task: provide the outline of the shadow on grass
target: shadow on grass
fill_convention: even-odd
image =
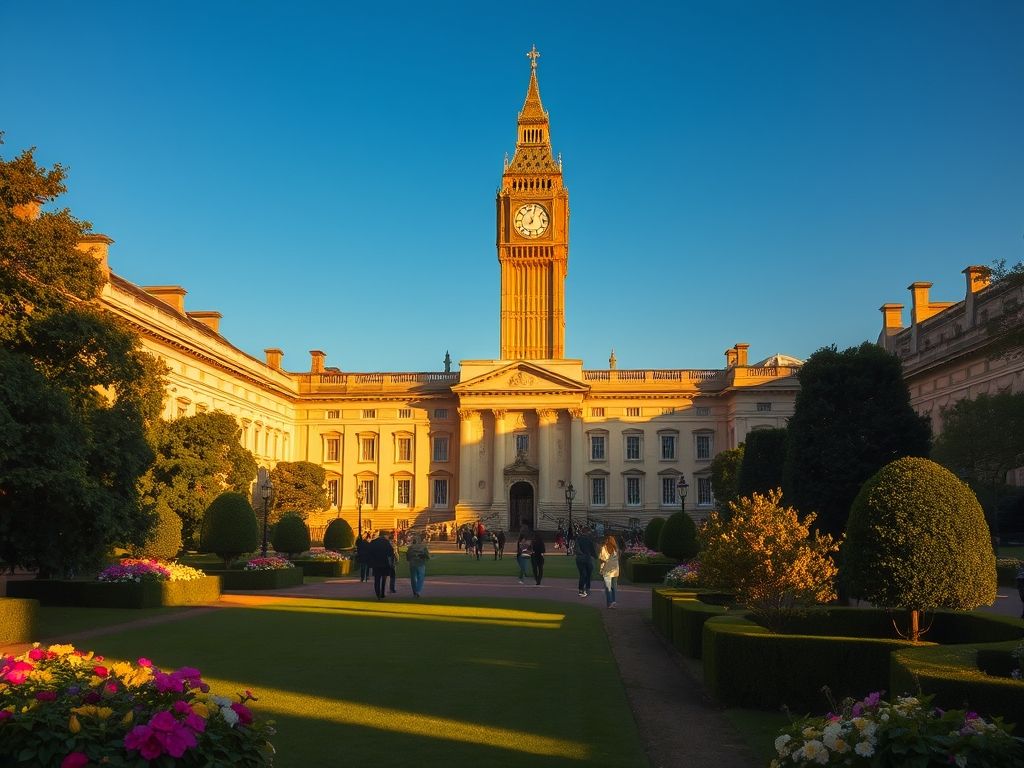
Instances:
[[[598,613],[583,606],[551,606],[527,600],[455,600],[429,604],[381,604],[369,601],[268,598],[261,604],[243,605],[152,628],[143,627],[96,639],[89,647],[109,657],[134,658],[144,654],[163,667],[198,666],[216,693],[226,695],[249,688],[260,697],[256,712],[277,721],[278,766],[369,764],[435,766],[470,765],[530,767],[584,764],[645,768],[647,764]]]

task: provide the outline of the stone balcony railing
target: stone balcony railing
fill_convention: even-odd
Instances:
[[[384,392],[388,391],[439,392],[448,389],[459,381],[459,374],[455,372],[390,372],[358,373],[325,371],[321,373],[309,373],[295,374],[300,393],[332,392]]]

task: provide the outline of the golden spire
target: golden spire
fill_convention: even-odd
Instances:
[[[537,59],[541,56],[534,45],[531,50],[525,55],[531,59],[531,74],[527,93],[523,108],[519,115],[519,123],[526,123],[547,122],[548,117],[542,105],[536,73],[537,69]]]
[[[561,174],[561,165],[554,160],[551,147],[549,117],[542,105],[537,77],[537,59],[541,56],[534,45],[526,55],[530,60],[531,71],[528,89],[523,107],[518,116],[518,125],[516,150],[511,161],[505,165],[505,174],[539,173]]]

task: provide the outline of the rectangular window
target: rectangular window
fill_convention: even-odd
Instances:
[[[605,417],[605,409],[602,407],[596,408],[590,408],[590,417]]]
[[[433,437],[433,462],[447,462],[449,459],[449,438],[446,436]]]
[[[436,408],[433,413],[435,419],[448,419],[448,408]]]
[[[398,419],[411,419],[411,409],[407,408],[398,410]]]
[[[695,455],[696,460],[710,460],[712,457],[712,434],[696,434]]]
[[[758,402],[756,405],[756,410],[759,412],[770,412],[772,409],[772,402]]]
[[[641,478],[637,477],[626,477],[626,506],[639,506],[641,503]]]
[[[593,477],[591,480],[591,504],[594,506],[604,506],[607,504],[606,495],[606,478],[602,477]]]
[[[433,507],[438,508],[447,508],[449,503],[448,500],[448,479],[436,478],[433,481]]]
[[[709,416],[711,410],[709,406],[696,406],[694,409],[696,416]]]
[[[340,455],[340,438],[328,438],[326,441],[325,451],[326,455],[325,460],[328,462],[338,462]]]
[[[515,435],[516,456],[524,456],[528,455],[529,447],[529,435],[520,433]]]
[[[591,461],[604,461],[606,457],[605,435],[590,435],[591,455]]]
[[[340,418],[340,410],[327,410],[326,413],[326,419],[336,419]]]
[[[405,518],[400,518],[396,520],[396,527],[400,530],[406,530],[410,527],[409,524],[409,520]]]
[[[401,437],[397,439],[397,461],[404,462],[411,461],[412,449],[412,439],[408,437]]]
[[[372,479],[365,479],[360,481],[360,484],[363,490],[363,505],[371,507],[375,505],[376,494],[375,493],[375,481]]]
[[[399,506],[409,506],[411,498],[411,479],[398,479],[396,483],[396,504]]]
[[[671,414],[675,412],[675,408],[673,407],[663,407],[661,410],[662,415],[667,415]]]
[[[675,506],[677,503],[676,488],[676,477],[662,477],[662,506]]]
[[[627,407],[625,415],[628,417],[638,417],[641,415],[641,411],[640,407]]]
[[[710,507],[713,503],[712,485],[710,477],[697,477],[697,503],[699,507]]]
[[[339,482],[337,479],[327,480],[327,491],[329,500],[331,506],[336,507],[338,506],[339,491]]]
[[[377,413],[376,409],[362,409],[362,419],[377,419]]]
[[[625,440],[626,456],[625,455],[626,460],[641,460],[641,435],[627,435]]]
[[[664,460],[674,460],[676,457],[676,435],[661,435],[661,458]]]
[[[361,453],[360,451],[361,461],[370,462],[375,461],[376,453],[376,437],[364,437],[360,439],[360,443]]]

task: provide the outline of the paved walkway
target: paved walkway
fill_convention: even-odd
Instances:
[[[525,598],[587,604],[601,611],[604,625],[652,768],[754,768],[759,765],[730,723],[705,695],[702,684],[686,671],[677,652],[655,634],[650,622],[650,587],[620,586],[616,609],[606,609],[601,581],[595,581],[596,590],[587,598],[579,598],[575,579],[546,579],[539,588],[530,582],[521,585],[511,577],[461,577],[428,575],[422,600],[458,597]],[[245,600],[260,598],[271,600],[282,597],[373,599],[372,583],[360,583],[358,579],[346,578],[305,585],[294,589],[246,595]],[[48,642],[76,642],[133,627],[181,620],[243,602],[241,593],[231,592],[219,606],[209,606],[44,640]],[[385,599],[406,602],[413,601],[407,580],[398,580],[398,593]],[[28,646],[3,648],[7,652],[20,652]]]

